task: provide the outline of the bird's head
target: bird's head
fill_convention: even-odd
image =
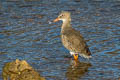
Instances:
[[[62,20],[63,22],[67,21],[71,21],[70,12],[66,11],[62,11],[60,14],[53,22],[58,22],[56,21]]]

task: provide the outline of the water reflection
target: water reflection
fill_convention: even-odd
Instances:
[[[88,68],[92,66],[90,63],[81,62],[73,60],[71,60],[71,64],[70,65],[67,69],[66,76],[68,80],[77,80],[83,76],[84,76],[85,73],[88,72]]]

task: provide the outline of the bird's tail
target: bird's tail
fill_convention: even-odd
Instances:
[[[80,56],[88,59],[92,58],[92,56],[90,55],[83,54],[79,54]]]

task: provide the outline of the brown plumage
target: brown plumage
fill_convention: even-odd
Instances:
[[[59,17],[55,19],[54,22],[61,20],[63,21],[63,23],[61,29],[61,39],[64,46],[70,51],[71,55],[75,56],[74,57],[74,59],[78,59],[78,53],[81,57],[82,56],[86,58],[91,58],[91,53],[85,41],[84,40],[84,39],[80,33],[80,32],[76,30],[73,28],[72,27],[70,23],[71,21],[70,13],[66,11],[64,11],[58,16]]]

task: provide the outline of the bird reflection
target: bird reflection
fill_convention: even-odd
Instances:
[[[70,80],[76,80],[80,79],[80,77],[84,76],[85,73],[88,72],[88,68],[92,66],[90,63],[80,62],[77,60],[78,61],[72,60],[71,59],[71,63],[67,70],[66,75],[67,79]]]

